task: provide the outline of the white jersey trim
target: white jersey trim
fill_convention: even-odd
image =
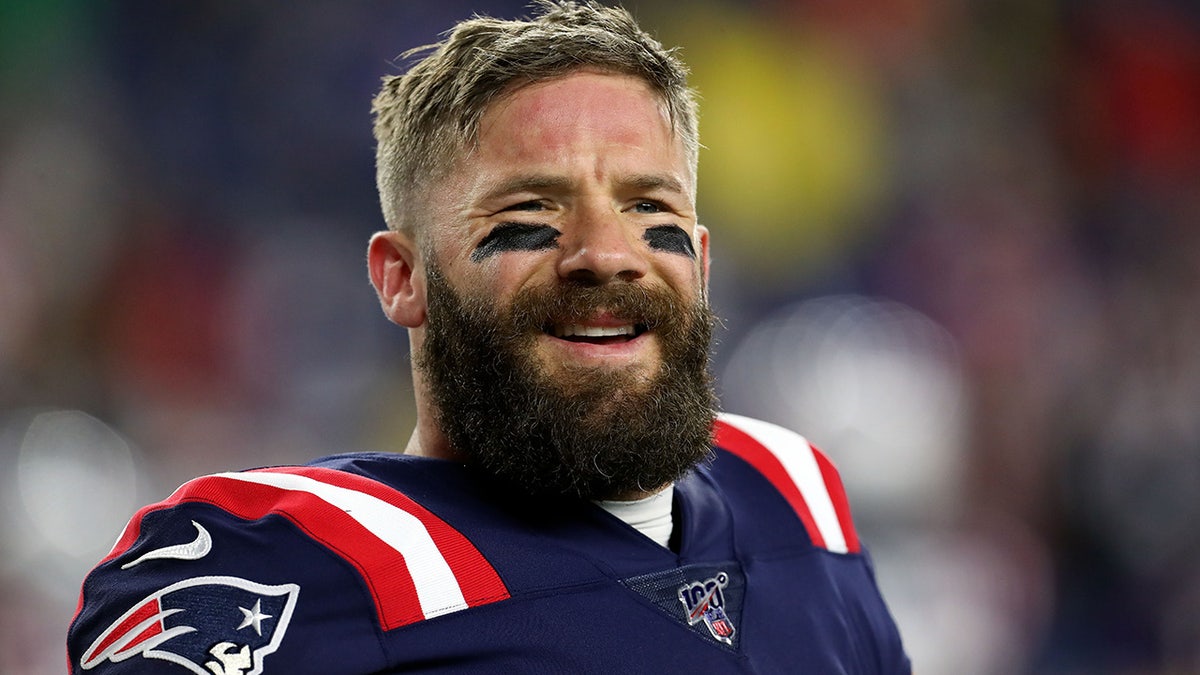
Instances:
[[[755,439],[772,453],[785,469],[789,477],[799,490],[825,543],[826,548],[837,553],[848,553],[848,546],[832,500],[811,446],[803,436],[786,428],[764,421],[729,413],[720,413],[719,418],[726,423],[741,430]]]
[[[379,539],[403,556],[415,587],[423,615],[426,619],[468,608],[460,586],[445,558],[420,520],[406,511],[368,494],[322,482],[306,476],[287,473],[259,472],[229,472],[214,475],[223,478],[266,485],[282,489],[308,493],[340,509]]]

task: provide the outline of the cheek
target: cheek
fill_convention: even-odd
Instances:
[[[482,296],[494,298],[499,302],[507,302],[521,289],[537,282],[545,283],[549,280],[539,277],[539,269],[547,265],[538,265],[536,261],[529,258],[537,257],[527,254],[509,253],[490,257],[481,261],[466,261],[461,268],[463,287]]]
[[[667,284],[685,299],[692,300],[703,296],[704,276],[700,261],[685,258],[681,256],[673,256],[673,259],[662,261],[659,266],[659,273]]]

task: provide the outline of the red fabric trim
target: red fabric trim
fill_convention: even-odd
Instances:
[[[424,619],[412,579],[402,555],[340,509],[309,493],[217,476],[206,476],[188,482],[166,500],[140,509],[133,517],[112,551],[99,564],[107,562],[125,553],[139,538],[142,520],[148,513],[187,502],[210,503],[239,518],[253,521],[274,513],[286,517],[309,536],[340,556],[356,568],[373,595],[381,626],[388,630]],[[422,522],[455,576],[468,606],[476,606],[509,598],[509,592],[495,570],[464,535],[400,492],[374,480],[337,470],[313,467],[285,467],[258,471],[296,474],[341,487],[369,494],[406,511]],[[83,604],[81,591],[77,615]]]
[[[208,476],[191,481],[161,505],[166,506],[186,502],[201,502],[214,505],[231,514],[247,520],[256,520],[272,514],[278,514],[288,519],[308,535],[353,565],[372,592],[381,624],[385,630],[423,620],[416,590],[402,555],[373,535],[363,526],[340,509],[308,493],[216,476]]]
[[[825,548],[826,544],[814,521],[809,508],[802,494],[780,462],[768,448],[750,435],[735,426],[718,419],[714,426],[715,444],[726,449],[747,462],[766,477],[771,484],[777,489],[793,509],[802,522],[814,545]]]
[[[372,495],[416,517],[425,527],[456,578],[466,603],[472,607],[508,598],[508,590],[493,567],[466,537],[428,510],[402,493],[377,481],[346,472],[316,467],[288,467],[270,470],[276,472],[303,475],[333,485]]]
[[[848,498],[838,470],[829,458],[817,446],[810,446],[813,450],[826,487],[834,507],[845,540],[848,552],[858,554],[861,550],[861,545],[853,522]]]

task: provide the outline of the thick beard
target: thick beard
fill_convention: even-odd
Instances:
[[[452,446],[477,467],[528,494],[604,499],[626,498],[658,489],[677,479],[710,454],[716,399],[710,374],[709,351],[715,317],[702,299],[684,309],[673,292],[623,282],[600,286],[565,282],[520,292],[508,308],[495,308],[490,300],[457,295],[434,264],[427,267],[428,323],[424,342],[415,360],[429,387],[436,410],[436,421]],[[580,322],[600,309],[631,319],[656,334],[663,358],[658,372],[648,377],[613,369],[561,365],[556,375],[547,374],[538,363],[533,343],[550,325]]]

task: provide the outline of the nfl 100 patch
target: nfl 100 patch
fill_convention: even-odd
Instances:
[[[740,624],[745,588],[745,578],[736,562],[714,565],[692,565],[626,579],[622,583],[654,603],[659,609],[685,624],[695,633],[721,645],[736,649],[739,635],[736,627]]]
[[[713,637],[720,641],[730,645],[736,632],[732,621],[725,609],[725,590],[729,583],[729,575],[721,570],[714,576],[702,581],[694,581],[678,589],[679,598],[684,607],[689,625],[694,625],[703,622]]]

